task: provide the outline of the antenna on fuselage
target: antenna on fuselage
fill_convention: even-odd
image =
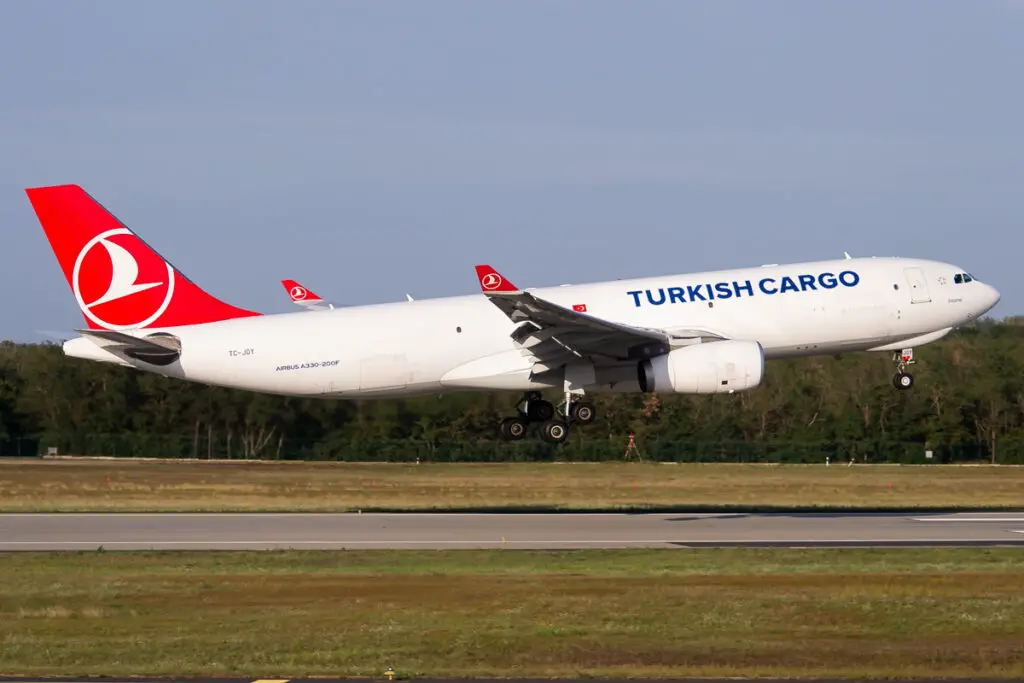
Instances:
[[[843,253],[846,260],[850,260],[851,258],[850,254],[848,252],[844,251]]]

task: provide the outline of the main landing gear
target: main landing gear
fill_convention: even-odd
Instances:
[[[913,356],[913,348],[907,348],[898,353],[894,354],[894,359],[897,363],[897,371],[892,380],[894,387],[898,390],[906,390],[911,388],[914,383],[914,378],[910,373],[906,372],[906,368],[915,362]]]
[[[570,424],[584,425],[589,424],[595,419],[595,410],[592,404],[581,401],[573,401],[571,394],[567,393],[565,401],[559,405],[557,413],[554,405],[542,398],[540,392],[532,391],[526,393],[519,407],[517,416],[506,418],[500,423],[500,436],[507,441],[515,441],[524,438],[529,424],[538,424],[541,438],[548,443],[560,444],[566,442]]]

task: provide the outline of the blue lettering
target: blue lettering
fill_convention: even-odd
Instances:
[[[753,296],[753,289],[750,280],[746,280],[743,284],[735,281],[732,284],[737,298],[741,297],[741,291],[745,290],[749,295]]]
[[[835,275],[829,272],[819,274],[818,278],[818,282],[824,289],[832,289],[836,287],[838,283]]]
[[[815,282],[814,276],[805,274],[799,276],[799,279],[801,290],[805,291],[808,289],[816,291]]]
[[[700,286],[689,285],[687,289],[690,301],[694,301],[698,300],[705,301],[703,294],[700,290]]]
[[[660,297],[656,302],[652,296],[652,290],[645,290],[648,301],[653,305],[661,305],[665,303],[666,297],[664,288],[660,288],[657,290],[660,296]]]
[[[844,271],[839,274],[839,281],[844,285],[848,287],[854,287],[859,283],[860,279],[859,275],[853,271]]]
[[[729,283],[723,282],[719,282],[715,284],[715,290],[718,294],[718,298],[723,299],[727,299],[733,296],[733,292],[730,287]]]
[[[641,293],[640,289],[635,291],[630,291],[626,294],[633,296],[635,306],[638,307],[640,306],[640,301],[639,296]]]
[[[762,292],[766,294],[771,295],[777,293],[777,289],[772,289],[770,290],[765,287],[766,283],[774,283],[774,279],[769,277],[762,279],[759,283],[759,287]]]
[[[709,299],[714,299],[714,291],[711,284],[706,284],[705,286],[707,289]]]
[[[789,276],[783,276],[781,285],[780,292],[795,291],[799,291],[797,286]]]
[[[670,303],[685,303],[684,295],[684,291],[682,287],[669,287],[668,291]]]

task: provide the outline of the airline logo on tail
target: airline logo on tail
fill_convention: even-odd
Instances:
[[[106,329],[118,329],[148,326],[157,320],[167,309],[173,297],[175,272],[172,267],[156,257],[127,229],[119,228],[106,231],[92,238],[77,255],[72,276],[72,287],[79,305],[87,319]],[[140,258],[144,266],[140,272]],[[149,292],[145,297],[137,296]]]
[[[120,330],[174,327],[209,323],[259,314],[229,305],[204,291],[177,270],[139,237],[77,185],[28,188],[26,192],[90,329]]]

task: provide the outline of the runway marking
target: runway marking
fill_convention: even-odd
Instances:
[[[988,523],[1024,523],[1024,517],[1012,517],[998,518],[994,517],[978,518],[948,517],[938,517],[916,518],[916,517],[911,520],[921,522],[965,522]]]
[[[130,545],[135,546],[166,546],[189,545],[193,546],[260,545],[277,545],[286,546],[381,545],[385,546],[418,545],[430,546],[485,545],[505,546],[526,544],[533,545],[584,545],[617,546],[661,544],[727,544],[731,545],[782,544],[861,543],[865,544],[882,543],[923,543],[934,542],[945,543],[956,542],[975,543],[979,541],[990,542],[990,539],[941,538],[935,539],[901,538],[853,538],[824,538],[818,539],[798,538],[706,539],[682,538],[678,539],[628,540],[517,540],[506,540],[401,540],[333,540],[305,541],[297,540],[279,541],[258,539],[248,540],[221,540],[213,541],[191,540],[149,541],[127,540],[79,541],[0,541],[0,548],[15,546],[85,546],[89,547]],[[1008,530],[1023,534],[1024,530]]]
[[[178,546],[182,545],[197,546],[216,546],[273,545],[308,546],[331,546],[341,544],[352,546],[388,546],[392,545],[413,546],[467,546],[485,544],[503,545],[528,543],[533,544],[584,544],[593,545],[655,543],[692,543],[686,539],[674,540],[661,539],[653,541],[622,540],[618,541],[511,541],[507,539],[494,541],[481,540],[477,541],[425,541],[421,539],[414,541],[403,541],[399,539],[391,541],[346,541],[336,539],[332,541],[265,541],[260,538],[250,541],[139,541],[112,540],[106,541],[0,541],[0,547],[7,546],[95,546],[99,545],[120,546],[128,545],[135,546]],[[762,543],[761,538],[750,543]],[[770,541],[767,543],[780,543],[777,541]]]
[[[60,518],[81,517],[107,517],[111,518],[142,517],[146,518],[175,516],[191,518],[208,517],[299,517],[303,518],[318,517],[437,517],[445,518],[454,517],[478,517],[512,518],[534,516],[626,517],[628,513],[610,512],[589,512],[585,510],[560,509],[554,511],[545,509],[511,513],[499,511],[491,512],[422,512],[412,509],[407,511],[370,511],[350,510],[330,512],[315,511],[305,512],[260,512],[229,510],[222,512],[158,511],[150,512],[86,511],[50,512],[0,512],[0,517]],[[722,512],[668,512],[659,511],[637,513],[631,516],[661,517],[666,515],[685,514],[705,518],[714,518],[746,513]],[[780,513],[766,513],[762,516],[784,516]]]

